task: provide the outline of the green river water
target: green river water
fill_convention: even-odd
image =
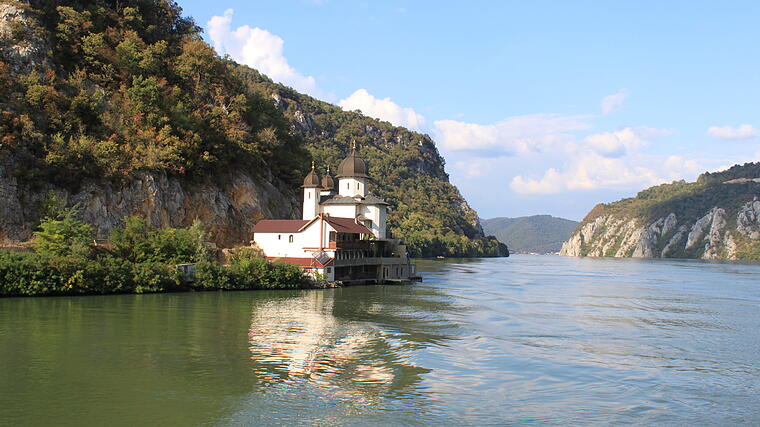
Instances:
[[[599,260],[520,255],[502,259],[418,263],[425,282],[409,286],[369,286],[307,291],[265,291],[47,298],[0,299],[0,424],[16,426],[58,425],[95,426],[146,425],[368,425],[601,424],[760,425],[760,266],[679,261]]]

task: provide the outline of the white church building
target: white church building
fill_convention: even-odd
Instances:
[[[414,280],[418,279],[414,266],[407,255],[406,247],[400,239],[388,238],[386,223],[388,203],[368,191],[369,178],[365,162],[353,150],[338,167],[337,187],[329,172],[321,181],[312,164],[312,169],[304,180],[303,211],[301,220],[262,220],[253,227],[253,241],[264,253],[268,260],[277,260],[301,266],[308,271],[321,274],[330,282],[339,281],[345,283],[378,283]]]

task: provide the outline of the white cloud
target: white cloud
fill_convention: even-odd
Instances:
[[[744,124],[735,128],[730,126],[719,127],[717,126],[712,126],[708,129],[707,133],[715,138],[729,140],[736,140],[753,138],[758,135],[757,130],[752,126],[748,124]]]
[[[341,100],[338,105],[348,111],[355,110],[359,110],[365,115],[389,122],[398,126],[402,126],[419,131],[425,129],[425,118],[410,108],[401,107],[389,98],[379,99],[375,97],[365,89],[359,89],[345,99]]]
[[[496,150],[511,154],[526,153],[551,149],[573,138],[567,133],[587,129],[592,126],[588,123],[589,116],[565,116],[554,114],[534,114],[510,117],[494,124],[483,125],[452,120],[442,120],[434,122],[437,141],[447,150]]]
[[[654,156],[635,154],[630,156],[613,158],[602,156],[591,150],[571,159],[568,167],[564,172],[552,167],[546,170],[541,178],[536,179],[524,177],[520,175],[514,177],[510,185],[513,191],[523,194],[554,194],[567,191],[576,191],[606,189],[639,189],[695,175],[704,170],[698,162],[679,156]]]
[[[235,10],[227,9],[223,16],[214,16],[207,22],[207,32],[212,41],[217,52],[221,55],[229,55],[236,61],[256,69],[276,81],[292,87],[297,90],[316,97],[327,97],[318,87],[314,77],[301,74],[290,65],[283,54],[284,48],[284,42],[282,38],[258,27],[252,28],[246,25],[241,26],[232,31],[231,26],[231,21]]]
[[[649,141],[672,134],[670,131],[645,127],[629,127],[615,131],[596,134],[586,137],[585,141],[591,149],[601,156],[614,158],[623,156],[630,152],[636,151],[648,145]]]
[[[606,115],[610,114],[613,112],[623,109],[624,103],[628,96],[628,92],[626,89],[622,89],[614,94],[607,96],[601,100],[601,109],[603,114]]]

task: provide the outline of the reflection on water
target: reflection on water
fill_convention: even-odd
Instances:
[[[413,364],[403,350],[404,340],[409,338],[408,334],[401,338],[396,334],[382,329],[373,323],[336,318],[334,290],[308,292],[293,298],[277,298],[255,304],[253,308],[249,337],[251,357],[254,362],[254,373],[259,380],[265,383],[284,381],[308,380],[314,386],[332,389],[353,390],[372,395],[394,396],[420,380],[420,374],[428,370]],[[381,302],[373,302],[367,309],[366,315],[378,314],[385,311]]]
[[[212,293],[79,298],[0,299],[0,424],[19,425],[61,424],[78,425],[124,424],[129,425],[255,424],[378,425],[435,424],[456,425],[529,424],[760,424],[760,266],[676,261],[599,260],[519,255],[508,259],[419,262],[425,282],[412,286],[373,286],[311,291]]]

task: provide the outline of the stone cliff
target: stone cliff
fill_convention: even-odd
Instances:
[[[560,255],[571,256],[657,258],[746,259],[760,259],[760,184],[753,178],[742,178],[724,181],[721,176],[706,174],[696,183],[677,183],[656,187],[658,193],[655,198],[652,191],[646,190],[636,198],[628,199],[608,205],[598,205],[581,223],[562,247]],[[731,169],[734,175],[742,172],[740,166]]]
[[[260,177],[240,171],[234,172],[225,172],[213,177],[213,181],[195,182],[168,175],[164,172],[139,172],[123,182],[95,181],[84,182],[76,191],[50,184],[42,186],[29,186],[9,173],[6,160],[0,164],[0,244],[9,244],[30,239],[39,221],[40,211],[51,191],[69,206],[79,206],[81,220],[93,225],[99,237],[106,238],[112,228],[123,225],[124,217],[139,216],[148,219],[151,224],[158,227],[182,227],[191,225],[195,219],[200,219],[210,231],[216,244],[225,247],[247,243],[250,239],[250,231],[255,223],[262,218],[294,218],[301,207],[295,193],[270,177]]]

